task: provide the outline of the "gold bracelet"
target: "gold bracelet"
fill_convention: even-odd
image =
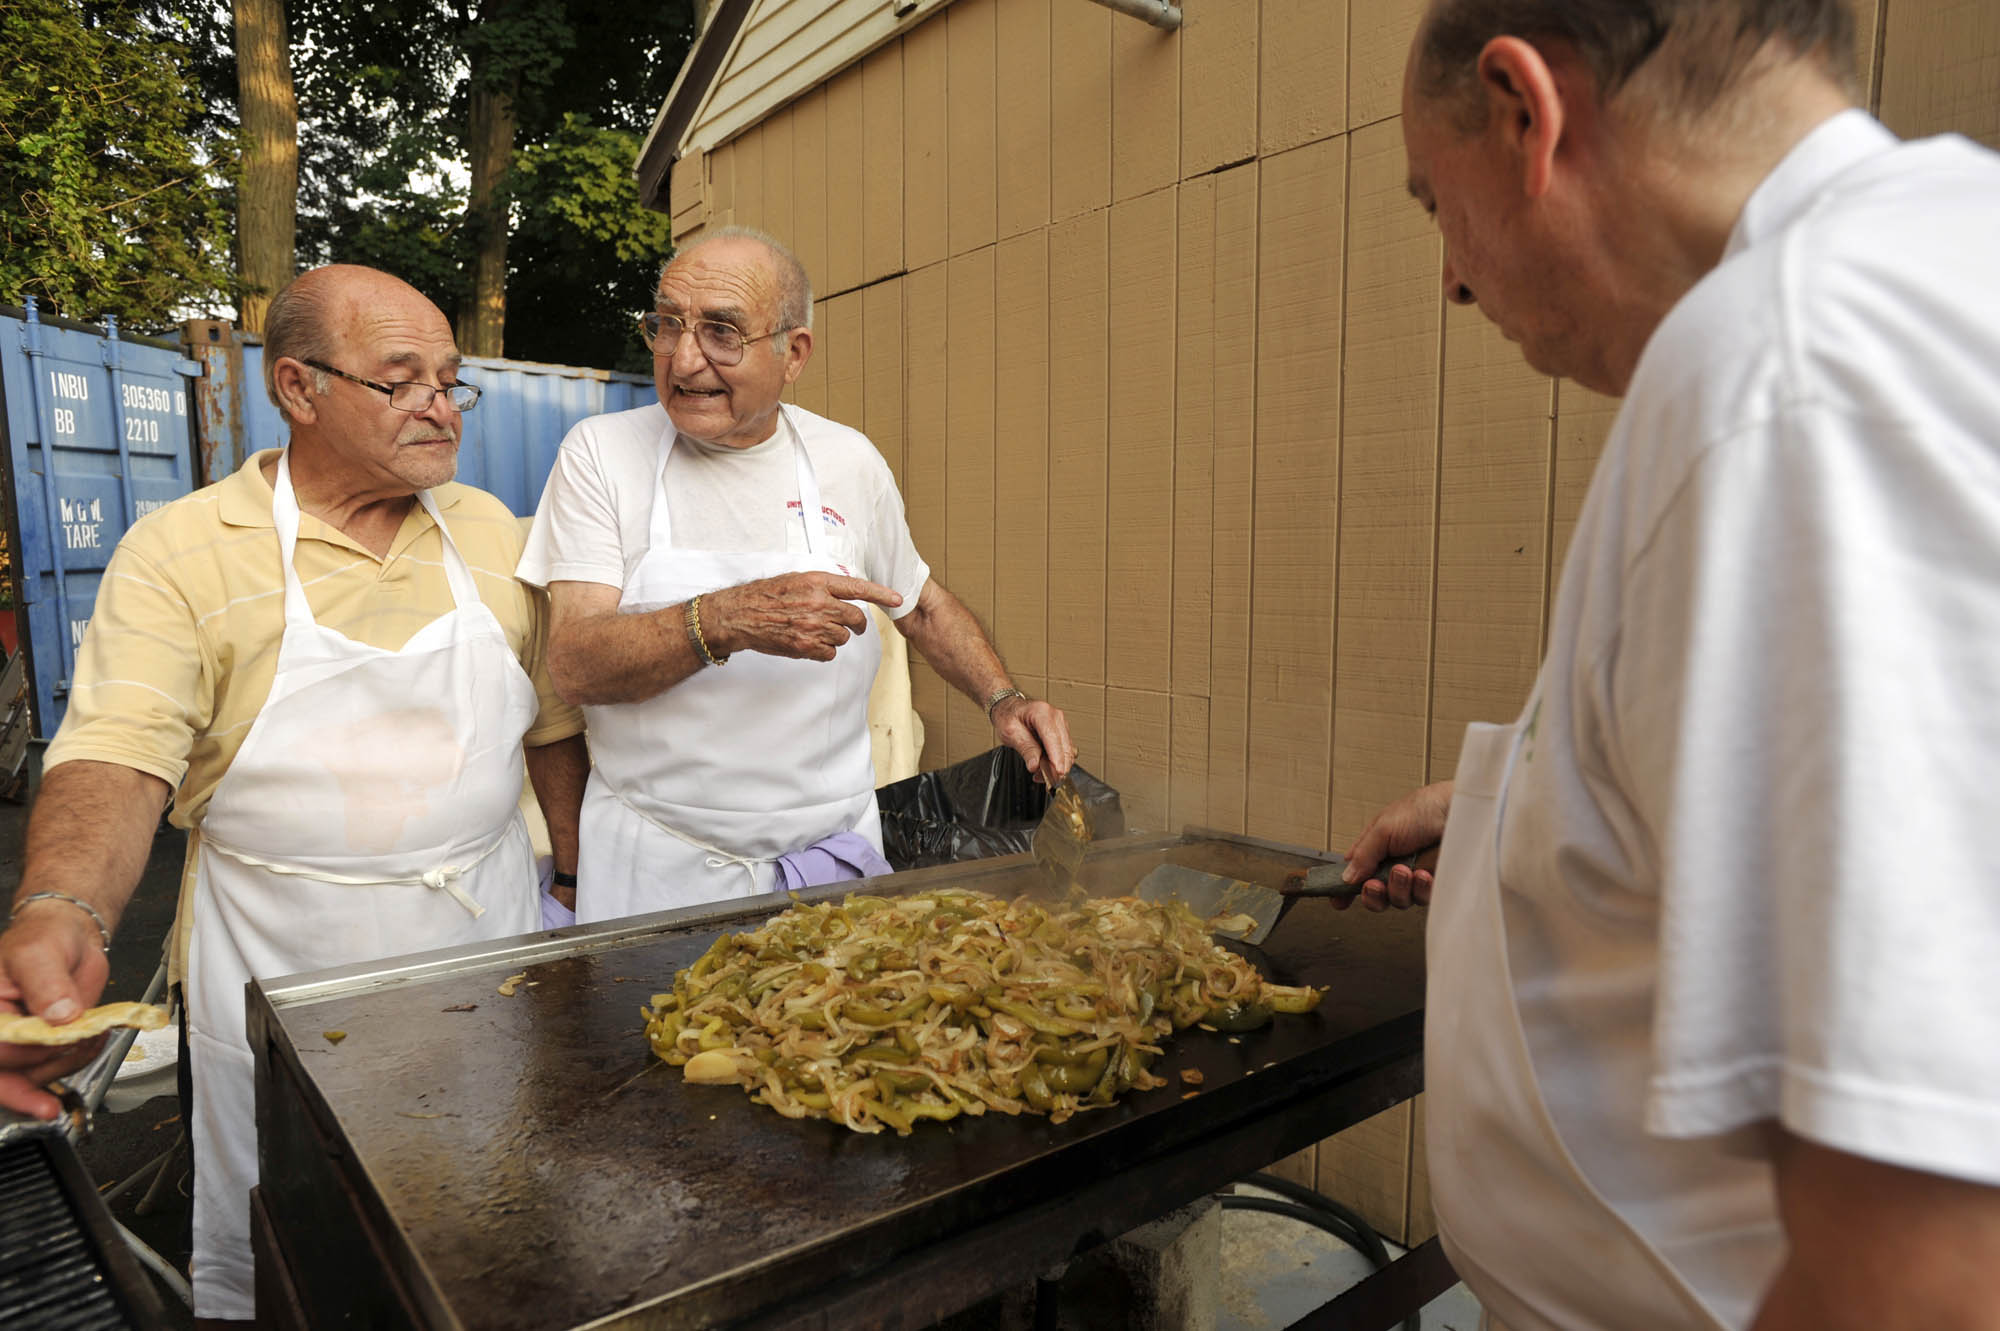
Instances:
[[[684,621],[690,642],[701,659],[709,666],[721,666],[729,660],[728,654],[718,656],[711,651],[705,640],[700,623],[699,606],[701,596],[697,595],[688,602],[684,616]]]

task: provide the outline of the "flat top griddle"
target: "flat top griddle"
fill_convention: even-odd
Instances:
[[[1252,957],[1276,981],[1329,986],[1319,1010],[1236,1037],[1192,1029],[1174,1038],[1155,1068],[1170,1084],[1054,1126],[1041,1116],[996,1114],[920,1126],[911,1137],[859,1135],[825,1120],[788,1121],[734,1087],[693,1086],[649,1052],[639,1010],[723,930],[742,930],[789,902],[766,897],[440,954],[419,964],[292,977],[252,988],[252,1044],[258,1046],[265,1203],[279,1227],[307,1228],[327,1186],[283,1112],[287,1099],[300,1100],[369,1221],[369,1249],[340,1260],[386,1262],[430,1324],[490,1328],[571,1327],[642,1309],[646,1326],[707,1326],[754,1317],[829,1284],[890,1271],[910,1252],[1031,1207],[1052,1205],[1210,1136],[1310,1106],[1313,1094],[1361,1070],[1415,1057],[1421,1043],[1422,914],[1299,909]],[[1157,863],[1174,862],[1275,885],[1287,870],[1315,862],[1308,853],[1193,832],[1186,836],[1105,844],[1084,875],[1091,890],[1115,895]],[[1035,887],[1033,860],[1018,856],[916,872],[805,894],[811,899],[859,889],[902,893],[952,882],[1008,896]],[[1345,1125],[1315,1120],[1292,1128],[1293,1148]],[[1201,1070],[1200,1092],[1187,1098],[1181,1068]],[[528,975],[513,998],[495,992],[508,975]],[[290,1236],[294,1257],[312,1235]]]

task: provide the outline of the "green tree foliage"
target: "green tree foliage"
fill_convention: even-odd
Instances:
[[[593,126],[585,115],[572,112],[553,133],[519,153],[509,188],[517,220],[509,289],[508,354],[517,358],[650,372],[652,360],[637,331],[635,316],[649,308],[659,265],[671,251],[668,215],[641,206],[632,169],[642,137],[625,130]]]
[[[0,298],[14,303],[34,294],[54,313],[83,320],[112,314],[136,329],[157,330],[225,299],[230,286],[227,199],[215,189],[233,153],[233,137],[201,134],[202,102],[186,66],[188,27],[131,3],[80,3],[76,0],[0,0],[0,122]]]
[[[512,358],[639,369],[651,366],[630,325],[647,303],[653,273],[668,250],[667,219],[640,206],[631,174],[638,144],[669,90],[694,32],[690,0],[627,4],[584,0],[291,0],[292,46],[301,117],[300,263],[340,260],[373,264],[410,279],[450,314],[466,296],[480,219],[467,217],[466,138],[472,76],[510,88],[518,124],[513,170],[504,186],[511,246],[505,352]]]

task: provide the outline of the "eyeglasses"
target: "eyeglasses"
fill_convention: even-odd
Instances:
[[[470,411],[480,399],[482,389],[470,384],[460,383],[438,387],[415,381],[386,384],[369,380],[338,369],[317,359],[305,359],[302,363],[319,370],[367,387],[389,396],[392,408],[417,415],[428,409],[441,392],[451,407],[459,413]]]
[[[678,347],[681,337],[692,327],[702,353],[712,364],[725,367],[735,365],[741,361],[749,344],[791,331],[796,325],[781,325],[761,335],[748,335],[732,324],[716,320],[698,320],[691,323],[678,315],[655,312],[643,315],[640,320],[642,335],[649,349],[658,352],[663,345],[669,354]]]

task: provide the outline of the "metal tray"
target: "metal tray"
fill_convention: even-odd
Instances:
[[[1421,1044],[1422,914],[1296,910],[1254,956],[1274,980],[1330,986],[1321,1008],[1238,1038],[1193,1029],[1174,1039],[1157,1068],[1171,1084],[1053,1126],[1043,1117],[989,1115],[919,1128],[911,1137],[863,1136],[824,1121],[787,1121],[733,1087],[693,1087],[648,1051],[639,1009],[721,931],[746,929],[789,902],[769,896],[250,985],[250,1037],[256,1056],[262,1177],[257,1213],[261,1307],[284,1324],[495,1328],[783,1326],[922,1327],[1415,1093]],[[1092,892],[1120,894],[1158,863],[1184,864],[1275,886],[1287,871],[1321,861],[1316,853],[1242,837],[1193,832],[1100,843],[1082,877]],[[816,889],[807,899],[958,884],[1011,896],[1039,882],[1025,854]],[[1186,1097],[1179,1069],[1201,1069],[1201,1092]],[[512,998],[495,992],[503,979],[525,971],[528,980]]]

